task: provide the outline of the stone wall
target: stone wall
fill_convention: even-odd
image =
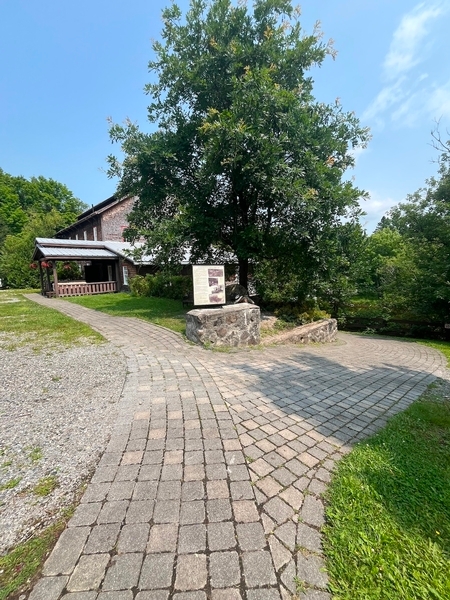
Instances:
[[[207,346],[227,346],[232,347],[256,345],[260,343],[260,308],[254,305],[244,303],[208,309],[196,309],[189,311],[186,315],[186,336],[190,341]]]
[[[335,341],[337,333],[337,323],[336,319],[322,319],[322,320],[300,326],[281,334],[264,338],[263,345],[298,343],[306,344],[311,343],[325,343]]]

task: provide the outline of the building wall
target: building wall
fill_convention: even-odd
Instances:
[[[80,224],[81,225],[70,233],[70,239],[86,240],[93,241],[102,241],[102,230],[100,217],[96,216],[89,220]],[[95,239],[94,231],[95,227],[97,230],[97,236]]]
[[[58,237],[69,239],[73,239],[93,241],[123,241],[123,231],[128,225],[127,216],[132,209],[135,200],[134,196],[123,200],[117,204],[106,209],[98,215],[93,215],[89,219],[78,224],[74,223],[70,231]],[[97,231],[95,237],[94,227]]]
[[[99,240],[106,241],[123,241],[123,231],[128,225],[127,215],[129,214],[132,209],[135,199],[131,197],[126,199],[125,199],[116,205],[105,211],[101,215],[101,232],[102,238],[98,238]]]

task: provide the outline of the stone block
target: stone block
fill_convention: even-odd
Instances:
[[[276,336],[270,336],[261,343],[266,344],[294,344],[325,343],[335,341],[337,333],[337,323],[336,319],[322,319],[322,320],[297,327],[285,333],[280,334]]]
[[[186,313],[186,335],[189,340],[201,345],[238,347],[256,345],[260,343],[260,308],[252,304],[242,303],[243,304],[229,305],[208,309],[195,309]]]

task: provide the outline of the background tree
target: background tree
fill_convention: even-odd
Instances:
[[[163,11],[164,25],[161,42],[154,42],[155,59],[148,64],[157,80],[145,88],[152,99],[148,111],[149,121],[158,125],[156,133],[144,134],[135,124],[111,125],[111,140],[120,143],[125,157],[121,164],[111,155],[109,174],[120,176],[118,194],[135,194],[139,198],[130,217],[129,239],[145,236],[150,250],[162,262],[178,262],[188,248],[193,260],[223,261],[233,257],[238,261],[240,283],[247,287],[249,264],[253,267],[263,290],[265,277],[274,275],[286,292],[300,299],[313,291],[317,271],[327,271],[329,239],[340,237],[342,219],[355,223],[359,213],[358,202],[363,193],[342,177],[354,161],[351,150],[368,142],[368,131],[360,126],[354,114],[344,112],[338,102],[332,105],[316,102],[312,94],[313,81],[306,71],[333,53],[332,45],[322,43],[320,31],[305,35],[290,0],[255,0],[252,14],[244,4],[235,6],[228,0],[192,0],[184,22],[179,8],[175,4]]]
[[[8,174],[0,169],[0,278],[9,285],[13,287],[35,287],[38,283],[38,273],[29,269],[34,247],[34,237],[51,237],[59,230],[76,220],[77,215],[88,207],[74,196],[66,186],[52,179],[47,179],[42,176],[28,180],[21,176],[17,177]]]
[[[427,186],[408,196],[405,202],[394,207],[382,221],[376,232],[370,237],[369,244],[373,284],[385,303],[391,310],[423,320],[446,321],[450,320],[450,155],[446,150],[440,155],[438,176],[427,181]]]

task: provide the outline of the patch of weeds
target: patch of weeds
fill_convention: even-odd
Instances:
[[[11,479],[10,480],[0,486],[0,491],[9,490],[9,489],[13,489],[18,486],[18,485],[22,479],[22,477],[19,477]]]
[[[7,468],[12,465],[13,461],[11,460],[7,460],[3,462],[1,466],[3,468]]]
[[[52,378],[51,378],[53,382],[57,382],[61,381],[62,378],[58,376],[52,376]]]
[[[56,542],[60,534],[64,528],[69,517],[65,517],[39,535],[18,546],[5,555],[0,557],[0,600],[5,600],[16,592],[25,591],[30,585],[33,579],[40,569],[44,561]]]
[[[299,578],[300,577],[295,576],[293,580],[295,585],[296,591],[297,595],[306,591],[306,585],[304,581]]]
[[[209,350],[215,352],[229,353],[233,350],[235,350],[230,346],[217,346],[212,343],[207,341],[203,345],[204,349]]]
[[[251,457],[246,455],[245,458],[247,462],[248,464],[249,462],[249,464],[254,462],[254,459]]]
[[[33,463],[37,462],[43,458],[43,453],[41,448],[39,447],[35,447],[33,448],[29,448],[28,451],[28,457]]]
[[[49,495],[58,485],[58,479],[54,476],[46,476],[48,477],[41,478],[38,482],[32,489],[32,493],[37,496],[44,497]]]

